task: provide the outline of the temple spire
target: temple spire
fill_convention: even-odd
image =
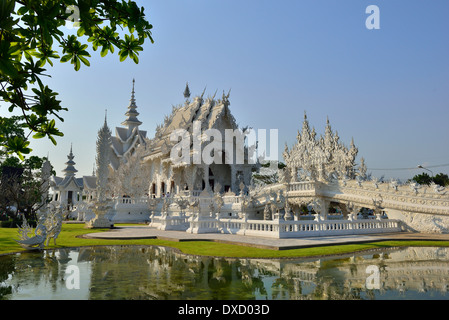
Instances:
[[[67,155],[68,160],[65,164],[68,166],[63,170],[61,171],[65,172],[65,176],[68,177],[75,176],[75,173],[79,171],[77,170],[76,170],[74,166],[76,163],[73,161],[74,157],[72,150],[72,143],[71,145],[70,152],[68,156]]]
[[[140,114],[136,111],[137,105],[136,106],[135,91],[135,79],[133,79],[132,91],[131,96],[130,103],[128,107],[128,111],[124,114],[127,116],[126,120],[121,124],[126,126],[131,130],[138,126],[142,124],[136,117]]]
[[[135,79],[133,78],[132,93],[131,97],[131,101],[135,104]]]

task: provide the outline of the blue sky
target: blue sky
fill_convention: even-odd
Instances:
[[[91,174],[95,158],[95,142],[107,108],[109,125],[112,130],[123,121],[130,96],[132,79],[136,79],[136,97],[142,128],[152,138],[155,128],[171,110],[172,106],[183,102],[182,94],[187,80],[193,95],[200,94],[207,85],[206,96],[230,90],[231,110],[240,125],[279,130],[279,147],[281,153],[285,143],[292,147],[306,111],[311,125],[319,134],[323,133],[327,116],[343,142],[349,145],[352,136],[359,151],[358,159],[363,156],[369,169],[415,168],[418,164],[430,167],[433,172],[449,173],[449,166],[435,168],[434,165],[449,164],[449,23],[447,16],[449,0],[418,1],[344,0],[244,0],[157,0],[136,2],[145,7],[145,11],[154,28],[154,44],[146,43],[137,66],[130,60],[120,63],[117,54],[99,58],[99,52],[92,52],[91,67],[83,67],[76,73],[70,64],[58,63],[48,71],[53,77],[48,81],[70,111],[62,113],[66,121],[58,126],[65,134],[56,147],[46,140],[33,140],[31,146],[37,155],[44,156],[48,154],[59,176],[72,142],[78,176]],[[378,177],[407,179],[424,170],[368,170]],[[377,5],[380,10],[380,30],[367,30],[365,22],[369,15],[365,11],[368,5]],[[0,113],[6,114],[3,106]]]

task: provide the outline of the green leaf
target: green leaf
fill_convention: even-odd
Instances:
[[[78,56],[78,57],[83,63],[84,64],[87,66],[90,66],[90,63],[87,59],[82,56]]]
[[[18,77],[18,72],[13,63],[12,62],[2,58],[1,56],[0,58],[0,74],[1,74],[14,78]]]
[[[133,53],[131,57],[136,64],[140,63],[139,62],[138,55]]]
[[[62,56],[60,60],[60,61],[64,63],[68,61],[72,58],[72,55],[71,54],[67,54],[67,55]]]
[[[41,132],[39,132],[35,134],[34,133],[33,138],[38,139],[39,139],[43,138],[47,135]]]
[[[57,145],[57,143],[55,139],[50,135],[48,136],[51,141],[54,145]]]
[[[128,50],[121,50],[119,54],[120,56],[120,62],[123,62],[128,56]]]
[[[101,54],[100,52],[101,57],[103,57],[107,55],[109,48],[107,45],[105,45],[102,47]]]

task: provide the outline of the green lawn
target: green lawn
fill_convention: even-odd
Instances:
[[[57,240],[56,247],[51,240],[48,248],[78,247],[83,246],[110,245],[149,245],[164,246],[176,248],[187,254],[227,257],[271,258],[316,256],[349,253],[376,248],[406,246],[449,246],[449,241],[386,241],[369,243],[326,246],[309,248],[285,250],[280,251],[267,249],[262,249],[245,246],[228,244],[206,241],[192,241],[182,242],[154,239],[120,240],[84,239],[76,237],[85,234],[95,232],[102,232],[109,229],[85,229],[83,224],[64,224],[61,232]],[[18,239],[18,233],[16,228],[0,228],[0,254],[24,251],[13,239]]]

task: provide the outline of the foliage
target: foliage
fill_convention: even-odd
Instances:
[[[446,174],[440,173],[436,175],[431,177],[426,173],[420,173],[422,174],[415,175],[411,180],[422,185],[430,185],[432,182],[441,186],[449,186],[449,176]]]
[[[7,155],[7,150],[15,150],[15,153],[23,160],[23,154],[28,154],[31,150],[26,142],[25,133],[21,124],[25,121],[23,116],[13,116],[9,118],[0,117],[0,157]],[[22,140],[25,143],[21,143]]]
[[[19,212],[23,212],[28,221],[36,220],[36,212],[42,204],[42,196],[46,190],[43,190],[43,183],[40,170],[46,158],[41,158],[36,156],[32,156],[22,161],[15,157],[8,157],[0,163],[0,220],[7,220],[1,224],[4,226],[16,227],[17,223],[17,216]]]
[[[80,41],[89,42],[93,51],[99,50],[101,58],[118,48],[119,61],[123,61],[129,57],[136,63],[140,62],[138,56],[146,39],[153,41],[151,34],[152,26],[146,19],[143,7],[139,8],[134,1],[116,0],[101,1],[97,0],[0,0],[0,99],[10,112],[17,111],[23,116],[19,118],[0,117],[0,146],[9,154],[15,153],[21,159],[30,152],[28,137],[23,134],[23,128],[29,129],[35,139],[47,137],[56,145],[55,137],[64,135],[56,127],[56,120],[64,121],[61,112],[69,110],[57,99],[58,93],[44,84],[43,77],[47,77],[45,65],[53,66],[54,61],[70,62],[77,72],[82,66],[90,66],[89,45]],[[75,22],[77,28],[76,32],[64,27],[68,21]],[[2,128],[7,128],[6,134]],[[10,134],[16,131],[20,134]]]
[[[432,178],[432,179],[434,183],[439,185],[442,186],[449,186],[449,176],[446,174],[440,173],[436,175]]]

